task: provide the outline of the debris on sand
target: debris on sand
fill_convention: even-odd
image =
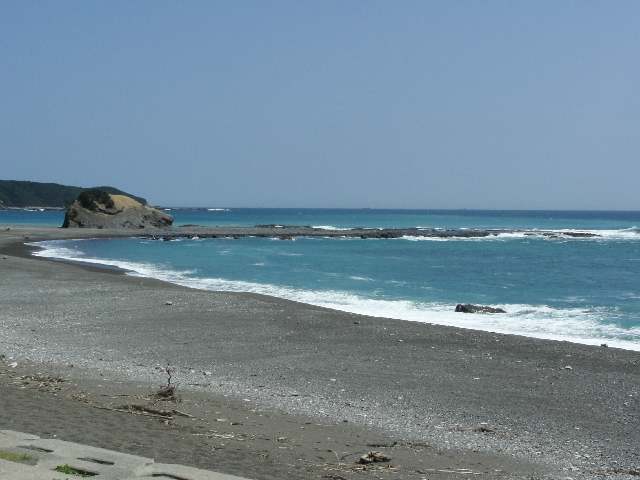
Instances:
[[[392,458],[381,452],[375,451],[371,451],[364,455],[359,458],[358,463],[363,464],[368,464],[378,462],[389,462]]]
[[[160,387],[158,391],[154,394],[157,398],[165,400],[176,400],[176,386],[172,384],[173,385],[168,385]]]
[[[476,432],[481,433],[495,433],[495,429],[485,424],[481,424],[473,430]]]

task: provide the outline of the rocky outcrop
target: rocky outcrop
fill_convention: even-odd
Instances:
[[[455,309],[455,312],[470,313],[507,313],[504,309],[487,306],[476,305],[470,304],[458,304]]]
[[[139,202],[130,197],[123,195],[112,194],[99,190],[88,190],[81,193],[76,201],[71,204],[67,210],[62,228],[69,228],[129,229],[161,228],[170,226],[173,222],[173,218],[164,212]]]

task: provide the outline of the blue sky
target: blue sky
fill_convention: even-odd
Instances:
[[[640,209],[637,181],[640,176],[640,2],[603,2],[331,1],[186,1],[67,1],[0,2],[0,177],[82,185],[109,184],[146,196],[153,202],[173,205],[299,207],[495,208]]]

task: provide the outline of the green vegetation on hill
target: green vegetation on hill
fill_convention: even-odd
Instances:
[[[45,183],[25,181],[5,180],[0,180],[0,208],[7,207],[65,207],[72,203],[83,191],[91,189],[73,186],[68,186],[52,183]],[[112,194],[119,194],[128,196],[144,204],[147,203],[145,199],[130,194],[113,187],[105,186],[101,186],[93,188]]]
[[[95,189],[84,190],[78,197],[78,200],[81,206],[89,210],[96,211],[98,207],[98,204],[102,204],[109,208],[114,208],[114,203],[112,199],[108,193],[103,190]]]

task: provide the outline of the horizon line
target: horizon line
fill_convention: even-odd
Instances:
[[[239,206],[173,206],[169,204],[149,204],[155,207],[160,208],[183,209],[245,209],[264,210],[268,209],[275,210],[360,210],[415,211],[458,211],[481,212],[582,212],[596,212],[611,213],[615,212],[634,213],[640,213],[640,209],[581,209],[553,208],[549,209],[539,208],[532,208],[530,209],[520,208],[430,208],[414,207],[410,208],[404,207],[400,208],[394,207],[303,207],[295,206],[291,207]]]

